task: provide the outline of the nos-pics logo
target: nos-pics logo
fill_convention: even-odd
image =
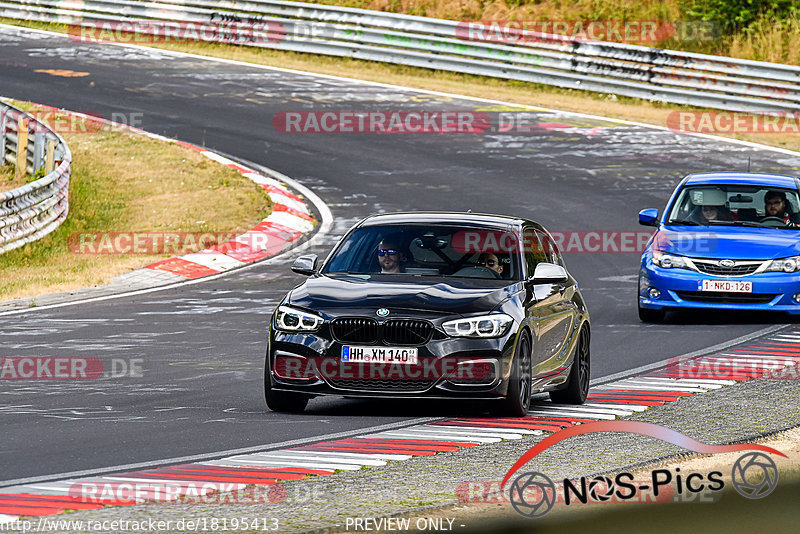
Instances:
[[[722,472],[681,472],[680,467],[673,470],[661,469],[652,470],[649,480],[636,481],[632,473],[622,472],[612,476],[602,475],[591,478],[581,477],[577,480],[563,479],[558,484],[543,473],[531,471],[516,476],[510,486],[509,499],[514,509],[523,516],[536,518],[547,514],[558,501],[568,505],[580,503],[616,501],[621,502],[631,501],[644,502],[638,498],[642,492],[649,492],[657,498],[665,493],[681,495],[712,491],[721,491],[725,486]],[[765,452],[786,457],[779,451],[759,444],[713,445],[702,443],[676,431],[655,424],[631,421],[601,421],[568,428],[549,436],[526,452],[508,472],[502,482],[503,487],[520,468],[537,455],[556,443],[573,436],[597,432],[628,432],[656,438],[699,453],[711,454],[749,450],[734,462],[731,473],[731,484],[738,493],[747,499],[761,499],[772,493],[777,486],[778,478],[777,465]]]

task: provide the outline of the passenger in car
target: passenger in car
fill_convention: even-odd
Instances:
[[[714,205],[703,205],[699,214],[701,223],[706,223],[714,221],[734,221],[734,216],[727,207]]]
[[[730,210],[726,207],[727,197],[726,193],[719,189],[705,189],[692,192],[692,203],[694,206],[688,218],[700,224],[706,225],[711,222],[728,221],[733,221],[737,219]]]

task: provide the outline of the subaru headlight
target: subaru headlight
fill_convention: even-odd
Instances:
[[[659,251],[653,251],[653,263],[663,268],[688,268],[688,265],[683,257],[664,253]]]
[[[781,272],[792,273],[798,271],[800,268],[800,256],[794,256],[796,257],[791,257],[773,260],[769,264],[765,270],[765,272]]]
[[[315,314],[303,311],[285,305],[279,306],[275,314],[275,327],[280,330],[291,332],[312,332],[317,330],[323,322],[322,318]]]
[[[506,333],[513,322],[513,318],[506,314],[493,314],[489,315],[459,319],[443,322],[442,327],[446,334],[453,337],[488,338],[498,337]]]

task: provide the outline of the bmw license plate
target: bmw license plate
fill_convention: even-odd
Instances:
[[[702,280],[699,284],[699,291],[716,292],[748,293],[752,293],[752,282],[748,281],[737,281],[715,280]]]
[[[388,347],[360,346],[343,346],[341,360],[344,362],[355,362],[384,363],[417,365],[418,349],[405,347],[400,348]]]

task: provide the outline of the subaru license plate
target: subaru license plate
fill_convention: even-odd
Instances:
[[[748,293],[752,293],[752,282],[748,281],[722,280],[702,280],[699,284],[699,291],[716,292]]]

